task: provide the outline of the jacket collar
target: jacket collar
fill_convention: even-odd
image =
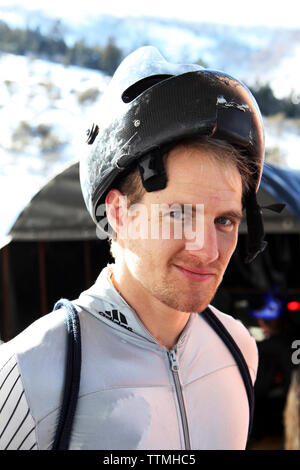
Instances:
[[[114,264],[109,264],[102,270],[95,283],[95,284],[81,294],[76,304],[83,308],[102,320],[109,325],[121,331],[128,330],[126,331],[143,338],[153,343],[158,343],[155,339],[144,325],[135,311],[124,299],[114,286],[111,280],[111,274]],[[191,315],[188,322],[180,336],[178,344],[182,345],[185,341],[187,334],[196,315]]]
[[[114,286],[110,277],[113,265],[109,264],[102,270],[95,283],[87,290],[82,292],[78,300],[77,304],[94,315],[96,316],[110,326],[121,331],[127,330],[128,333],[132,333],[150,341],[156,343],[156,341],[143,324],[134,310],[127,303]]]

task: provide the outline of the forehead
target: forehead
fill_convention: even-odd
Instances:
[[[234,164],[227,160],[223,161],[215,156],[211,150],[199,148],[187,148],[183,146],[178,146],[171,151],[165,162],[168,181],[165,189],[147,194],[151,199],[155,199],[166,202],[165,199],[178,199],[182,198],[184,203],[205,202],[218,200],[224,202],[232,200],[240,203],[242,198],[242,181],[240,173]]]

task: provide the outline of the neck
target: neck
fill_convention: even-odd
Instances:
[[[168,349],[170,349],[175,346],[182,331],[186,325],[191,313],[178,311],[163,303],[152,295],[140,282],[132,277],[130,273],[120,269],[115,265],[111,273],[111,280],[115,288],[124,299],[135,311],[137,315],[147,329],[157,342]]]

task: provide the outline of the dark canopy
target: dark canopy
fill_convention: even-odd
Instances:
[[[289,211],[293,214],[300,220],[300,170],[295,170],[283,168],[266,164],[264,168],[262,180],[262,187],[277,199],[285,202]]]
[[[45,240],[51,241],[68,240],[84,240],[97,238],[94,224],[85,206],[81,192],[79,181],[79,164],[75,163],[59,174],[44,186],[32,199],[22,212],[9,232],[9,239],[22,241]],[[266,233],[300,233],[300,171],[280,168],[274,165],[266,164],[264,168],[262,181],[258,196],[259,203],[263,206],[278,202],[284,202],[287,206],[280,215],[268,210],[264,210],[265,229]],[[240,229],[241,233],[245,233],[246,227],[243,222]]]

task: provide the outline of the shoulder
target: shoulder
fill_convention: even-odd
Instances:
[[[235,319],[231,316],[222,312],[216,308],[211,305],[209,307],[222,323],[227,330],[230,334],[238,346],[242,353],[248,365],[251,375],[253,382],[254,382],[256,377],[258,365],[258,351],[255,339],[252,336],[249,331],[240,321]]]
[[[59,391],[63,382],[63,378],[65,358],[65,352],[66,334],[64,322],[65,316],[65,312],[61,309],[44,316],[39,319],[10,341],[0,346],[0,370],[7,371],[11,364],[18,373],[19,381],[22,385],[31,414],[36,422],[42,419],[56,407],[59,399]]]
[[[0,369],[11,356],[23,357],[29,354],[33,351],[36,355],[42,348],[50,349],[54,339],[58,340],[63,338],[64,320],[64,313],[62,309],[50,313],[40,318],[34,322],[14,338],[0,346]]]
[[[57,361],[64,353],[63,348],[56,345],[63,342],[63,317],[62,312],[55,312],[39,319],[14,338],[0,345],[0,449],[20,449],[24,450],[38,448],[37,423],[50,413],[57,408],[58,394],[52,391],[62,378],[62,372]]]

